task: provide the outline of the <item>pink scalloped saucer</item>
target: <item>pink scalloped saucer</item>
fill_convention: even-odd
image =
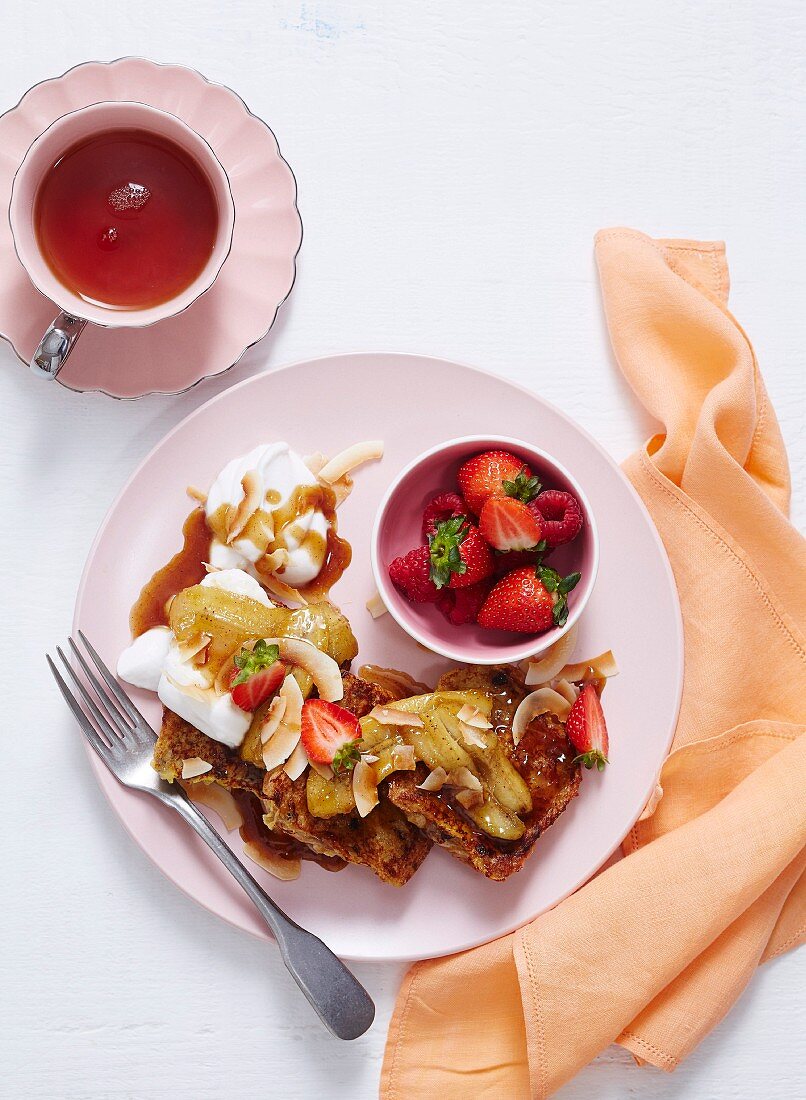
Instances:
[[[203,379],[225,371],[271,329],[278,309],[292,289],[303,231],[296,203],[296,181],[269,127],[252,113],[234,92],[183,66],[158,64],[141,58],[125,57],[109,63],[87,62],[30,89],[15,107],[0,117],[0,208],[7,208],[14,174],[33,140],[56,119],[70,111],[100,101],[134,100],[175,114],[210,143],[229,176],[237,215],[232,249],[213,287],[183,314],[143,329],[107,329],[88,327],[57,381],[75,391],[97,390],[117,398],[135,398],[150,393],[179,393]],[[32,286],[14,251],[8,219],[0,216],[0,333],[26,365],[58,309]]]

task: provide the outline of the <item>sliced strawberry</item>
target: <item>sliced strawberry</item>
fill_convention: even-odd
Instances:
[[[457,478],[460,490],[471,512],[478,516],[487,498],[496,495],[511,495],[518,499],[531,500],[539,491],[539,481],[530,487],[532,476],[528,467],[514,455],[501,449],[478,454],[465,462],[458,471]]]
[[[423,541],[427,542],[429,535],[435,534],[437,524],[449,518],[467,513],[467,508],[460,495],[452,491],[445,491],[436,495],[430,500],[423,513],[422,528]]]
[[[435,533],[429,536],[430,576],[437,589],[445,587],[458,588],[474,585],[492,574],[494,566],[491,550],[474,525],[468,522],[464,515],[458,515],[437,524]]]
[[[350,771],[361,756],[357,742],[361,736],[360,724],[355,715],[335,703],[319,699],[308,699],[302,706],[301,741],[309,760],[315,763],[333,766],[334,771]]]
[[[253,712],[272,695],[281,686],[286,674],[286,669],[282,662],[275,660],[272,664],[248,675],[246,679],[238,683],[233,683],[231,690],[232,700],[241,709],[248,712]]]
[[[509,573],[495,584],[482,606],[477,619],[479,625],[489,628],[524,633],[540,633],[553,627],[554,596],[537,577],[533,568],[525,567]]]
[[[483,538],[498,551],[523,551],[535,547],[542,537],[542,526],[526,503],[509,496],[491,497],[483,505],[479,519],[479,529]]]
[[[566,734],[579,755],[574,759],[589,769],[595,767],[601,771],[608,762],[609,740],[605,719],[598,692],[593,684],[586,684],[582,689],[566,720]]]

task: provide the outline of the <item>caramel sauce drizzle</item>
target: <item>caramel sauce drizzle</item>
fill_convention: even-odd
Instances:
[[[270,513],[260,509],[250,518],[242,534],[260,546],[266,543],[266,554],[281,548],[287,549],[283,532],[294,529],[295,521],[314,509],[320,510],[329,524],[326,540],[319,532],[296,530],[303,535],[301,543],[313,557],[324,561],[316,578],[299,591],[309,603],[325,600],[330,589],[340,578],[350,563],[352,553],[350,544],[336,533],[335,494],[328,485],[298,486],[285,506]],[[186,519],[182,529],[183,543],[182,549],[145,584],[130,614],[130,626],[133,638],[156,626],[168,625],[168,606],[174,595],[188,587],[200,583],[206,574],[204,563],[209,559],[212,534],[225,541],[228,506],[224,505],[207,521],[203,507],[195,508]],[[276,490],[269,490],[266,498],[280,498]],[[271,541],[266,536],[266,532],[273,532]],[[276,572],[281,577],[282,568]]]
[[[182,525],[183,545],[180,551],[145,584],[130,613],[130,625],[132,636],[136,638],[153,627],[168,625],[167,607],[172,597],[185,588],[198,584],[205,576],[204,562],[209,556],[211,537],[206,522],[204,510],[196,507]]]

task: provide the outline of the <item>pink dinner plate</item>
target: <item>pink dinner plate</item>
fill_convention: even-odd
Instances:
[[[388,614],[374,621],[364,606],[375,590],[370,566],[370,536],[377,507],[391,478],[419,452],[454,434],[504,434],[534,442],[570,469],[584,488],[599,525],[601,552],[599,578],[580,625],[575,657],[614,650],[621,673],[607,684],[604,703],[611,739],[610,765],[604,773],[584,772],[580,795],[538,843],[522,871],[503,884],[488,881],[436,847],[405,888],[382,884],[366,869],[350,866],[335,875],[307,862],[298,881],[281,883],[259,869],[255,873],[287,913],[347,958],[409,960],[453,953],[509,932],[558,903],[592,876],[616,849],[648,800],[669,747],[678,712],[683,672],[682,627],[677,593],[664,549],[643,505],[614,462],[578,424],[536,395],[481,370],[433,358],[391,354],[356,354],[313,360],[251,377],[205,404],[171,431],[138,468],[115,501],[91,548],[78,595],[75,620],[112,666],[129,639],[128,612],[144,581],[179,548],[181,524],[191,508],[185,486],[206,487],[229,459],[263,442],[284,438],[302,454],[318,450],[330,455],[365,437],[385,440],[384,459],[357,470],[353,494],[340,511],[340,531],[353,545],[353,562],[331,595],[350,620],[360,646],[358,661],[401,668],[427,683],[451,665],[410,640]],[[99,782],[132,837],[175,884],[222,918],[265,939],[269,936],[246,897],[193,833],[165,809],[143,795],[126,790],[90,755]],[[159,725],[160,709],[153,696],[136,691],[136,701],[152,724]]]
[[[234,365],[250,346],[266,335],[294,283],[302,226],[296,202],[296,181],[269,127],[252,113],[232,90],[209,81],[194,69],[176,65],[162,65],[137,57],[126,57],[110,63],[88,62],[31,88],[16,106],[0,117],[0,211],[7,211],[14,175],[32,142],[54,121],[68,112],[101,101],[135,100],[176,115],[209,142],[229,177],[236,212],[232,249],[213,286],[182,314],[142,329],[88,327],[58,378],[59,383],[78,391],[98,390],[116,398],[135,398],[150,393],[177,393]],[[8,217],[0,214],[0,335],[10,342],[18,357],[27,364],[58,308],[31,284],[14,250]]]

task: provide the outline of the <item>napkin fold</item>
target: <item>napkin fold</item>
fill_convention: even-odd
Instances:
[[[517,932],[464,954],[414,965],[403,983],[390,1027],[381,1081],[384,1100],[548,1097],[612,1041],[629,1049],[638,1060],[672,1071],[730,1009],[758,965],[806,939],[806,649],[806,543],[788,521],[790,482],[784,445],[748,337],[726,307],[729,282],[723,243],[652,239],[631,229],[611,229],[597,234],[596,253],[611,341],[618,363],[638,398],[664,428],[623,466],[645,503],[668,551],[679,592],[685,631],[685,685],[675,740],[659,777],[661,799],[628,834],[621,859],[551,911]]]

